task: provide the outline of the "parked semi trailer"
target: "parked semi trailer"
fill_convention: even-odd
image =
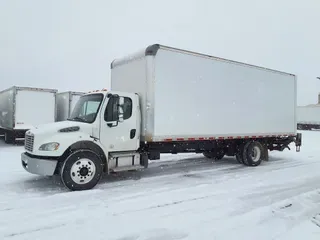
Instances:
[[[64,121],[68,119],[77,102],[84,93],[82,92],[78,92],[69,91],[65,92],[61,92],[56,94],[56,120],[57,122],[62,121]]]
[[[297,128],[300,130],[305,130],[320,129],[320,104],[313,104],[315,105],[299,106],[297,108]]]
[[[60,175],[65,186],[71,190],[84,190],[93,188],[98,182],[102,174],[143,168],[147,168],[149,160],[160,159],[160,153],[184,153],[188,152],[203,153],[205,157],[218,160],[226,156],[236,156],[239,163],[253,167],[268,159],[268,150],[282,151],[291,144],[296,144],[296,151],[300,150],[302,135],[296,132],[296,76],[291,74],[238,62],[156,44],[128,57],[114,60],[111,65],[111,91],[103,90],[86,94],[79,99],[68,121],[64,121],[40,126],[31,130],[26,133],[25,152],[21,155],[23,167],[31,173],[41,175]]]
[[[36,125],[54,122],[55,120],[55,95],[58,90],[52,89],[34,88],[13,86],[13,87],[7,89],[0,92],[0,128],[4,135],[6,144],[15,142],[16,138],[24,138],[25,132]]]

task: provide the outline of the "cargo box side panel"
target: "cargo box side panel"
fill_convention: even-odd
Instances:
[[[148,125],[152,124],[153,120],[151,111],[153,108],[148,107],[147,104],[149,98],[152,98],[152,90],[149,90],[148,81],[147,83],[148,68],[147,64],[149,64],[146,57],[140,57],[126,63],[116,66],[111,69],[111,91],[118,91],[134,93],[139,94],[140,98],[140,104],[142,117],[141,118],[141,140],[144,141],[149,137],[150,139],[153,133]]]
[[[15,88],[11,88],[9,89],[1,92],[0,95],[0,128],[9,129],[13,129],[14,125],[14,112],[15,92]]]
[[[155,111],[154,130],[155,140],[162,140],[166,138],[175,138],[223,136],[255,136],[277,134],[294,134],[296,130],[296,79],[294,75],[280,73],[255,67],[184,53],[160,49],[157,54],[155,60]]]
[[[297,122],[303,124],[320,124],[320,106],[302,106],[297,108]]]
[[[26,130],[38,125],[54,122],[55,120],[55,93],[40,91],[36,91],[22,90],[17,92],[16,98],[15,111],[15,129],[22,129]]]
[[[62,93],[58,93],[56,96],[56,121],[63,121],[67,119],[68,118],[69,108],[70,96],[70,92],[66,92]]]

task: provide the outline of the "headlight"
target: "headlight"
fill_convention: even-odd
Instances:
[[[58,149],[59,147],[59,143],[53,142],[49,143],[47,143],[40,146],[39,150],[42,151],[54,151]]]

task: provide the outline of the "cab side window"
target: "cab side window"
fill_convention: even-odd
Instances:
[[[116,98],[115,97],[111,97],[108,102],[104,115],[104,119],[106,122],[117,121],[118,119],[117,112],[117,108],[118,102]]]
[[[118,118],[117,112],[118,105],[119,103],[117,98],[113,97],[111,97],[108,102],[104,115],[104,120],[107,122],[116,121],[120,120]],[[132,115],[132,101],[130,98],[126,97],[124,97],[123,114],[124,120],[129,119]]]
[[[123,111],[124,113],[124,120],[129,119],[132,115],[132,100],[130,98],[126,97],[124,99]]]

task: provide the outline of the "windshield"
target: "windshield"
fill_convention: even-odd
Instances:
[[[102,94],[91,94],[93,95],[88,95],[80,97],[80,98],[76,104],[72,113],[69,119],[67,120],[73,121],[77,121],[89,123],[93,123],[95,120],[101,104],[104,95]]]

